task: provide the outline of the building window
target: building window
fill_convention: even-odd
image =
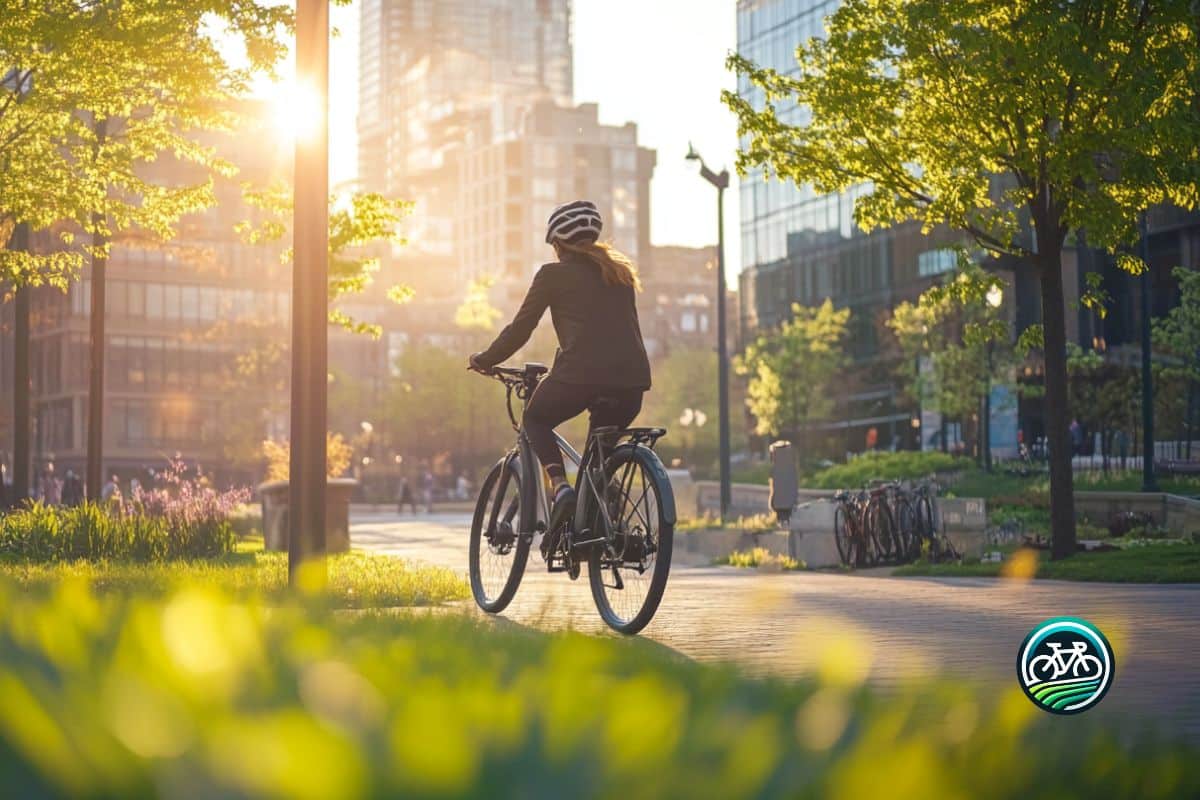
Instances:
[[[163,284],[152,283],[146,285],[146,316],[150,319],[163,319]]]
[[[943,248],[923,252],[918,255],[918,272],[920,276],[926,277],[940,274],[951,271],[957,266],[957,252],[952,249]]]

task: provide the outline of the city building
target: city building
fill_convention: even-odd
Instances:
[[[459,348],[473,336],[457,327],[453,312],[475,279],[491,279],[491,302],[506,316],[515,310],[536,268],[553,257],[541,235],[550,212],[557,204],[585,196],[598,204],[606,222],[605,236],[641,264],[649,251],[649,185],[656,154],[638,146],[636,125],[600,125],[596,104],[574,105],[570,0],[364,0],[360,26],[359,184],[362,188],[413,201],[413,213],[403,223],[405,242],[382,259],[381,282],[405,282],[417,290],[411,304],[382,312],[383,339],[376,343],[348,340],[341,344],[361,352],[348,362],[372,362],[385,373],[405,347],[421,341]]]
[[[647,351],[652,360],[669,354],[675,348],[705,348],[716,351],[717,316],[715,307],[717,255],[716,247],[651,246],[649,258],[639,264],[643,290],[638,299],[640,321]],[[737,292],[728,292],[726,300],[728,345],[731,353],[737,341]]]
[[[839,195],[822,195],[807,187],[766,178],[757,167],[740,180],[741,251],[743,270],[739,277],[740,327],[744,339],[789,319],[792,304],[817,305],[829,297],[838,308],[851,308],[847,349],[854,365],[837,385],[836,417],[814,424],[829,456],[863,449],[872,428],[879,443],[911,448],[919,445],[912,420],[918,413],[895,378],[895,354],[889,350],[884,323],[892,307],[904,300],[914,300],[940,274],[954,268],[955,260],[947,247],[959,240],[947,231],[925,236],[914,223],[865,234],[854,224],[854,199],[865,190],[861,186]],[[824,19],[838,8],[838,0],[738,0],[738,52],[750,60],[785,74],[797,72],[793,52],[799,42],[824,35]],[[806,111],[780,104],[778,113],[784,122],[800,124]],[[744,76],[739,79],[739,93],[758,105],[763,101],[759,92]]]
[[[441,167],[443,148],[460,143],[453,122],[465,113],[483,111],[503,117],[511,98],[543,97],[564,105],[571,104],[573,81],[570,0],[363,0],[360,17],[359,174],[365,189],[409,197],[409,178]]]
[[[849,349],[853,364],[837,387],[836,417],[819,423],[829,455],[861,451],[872,427],[879,446],[940,448],[944,429],[951,443],[961,437],[961,421],[943,420],[935,409],[922,409],[905,396],[895,376],[895,355],[884,322],[896,303],[914,299],[939,276],[955,268],[955,255],[948,247],[969,241],[951,231],[936,230],[926,236],[914,223],[866,234],[852,222],[853,202],[865,187],[855,187],[841,195],[819,195],[810,188],[766,179],[756,168],[741,183],[741,244],[744,269],[740,276],[740,319],[744,338],[786,320],[793,302],[812,306],[830,297],[836,306],[852,309]],[[1133,365],[1140,357],[1140,278],[1121,272],[1110,255],[1077,246],[1073,236],[1064,254],[1068,338],[1084,348],[1102,351],[1109,360]],[[837,9],[839,0],[738,0],[738,52],[750,60],[786,74],[797,70],[793,55],[797,43],[824,35],[823,20]],[[1178,287],[1170,272],[1173,267],[1200,268],[1200,216],[1162,207],[1149,213],[1149,247],[1153,316],[1162,316],[1178,303]],[[1043,407],[1036,392],[1015,399],[1007,386],[994,387],[990,425],[993,454],[1015,454],[1020,434],[1031,444],[1044,434]],[[1003,275],[1011,301],[1006,303],[1017,333],[1041,321],[1040,285],[1031,265],[1009,258],[987,258],[984,266]],[[1087,272],[1099,272],[1111,301],[1106,318],[1080,306]],[[776,104],[782,121],[802,125],[805,109]],[[1041,382],[1040,365],[1031,359],[1014,381]],[[738,93],[760,105],[761,95],[743,76]]]
[[[290,159],[281,155],[263,107],[247,103],[241,128],[234,134],[208,137],[226,159],[241,169],[234,178],[215,178],[216,205],[181,219],[176,240],[160,245],[133,231],[112,243],[106,283],[106,345],[104,418],[105,470],[130,477],[145,469],[160,467],[175,454],[225,475],[252,479],[256,450],[265,437],[286,435],[290,269],[279,261],[282,245],[247,244],[234,230],[239,221],[260,222],[266,212],[247,206],[242,199],[242,181],[263,187],[290,175]],[[87,265],[65,293],[51,287],[37,287],[32,296],[31,360],[34,476],[52,462],[60,477],[69,468],[82,475],[86,458],[91,270]],[[11,454],[12,353],[11,304],[4,304],[0,345],[3,451]],[[151,181],[165,185],[193,184],[199,179],[193,166],[163,157],[146,168]],[[54,237],[43,233],[34,246],[55,247]]]
[[[522,290],[537,267],[552,257],[544,238],[545,225],[555,205],[582,197],[595,202],[606,224],[603,236],[638,264],[649,251],[649,192],[656,157],[653,151],[637,146],[637,125],[609,126],[599,124],[596,104],[567,107],[544,100],[522,109],[520,127],[509,136],[498,136],[490,142],[462,148],[457,155],[459,187],[454,241],[458,249],[460,278],[467,280],[485,275],[512,279]]]

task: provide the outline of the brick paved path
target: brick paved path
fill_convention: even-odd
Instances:
[[[1016,650],[1032,626],[1051,616],[1074,615],[1093,621],[1109,637],[1118,658],[1114,686],[1095,712],[1118,717],[1131,726],[1157,719],[1200,740],[1200,585],[1156,586],[1039,581],[1020,583],[983,579],[890,578],[883,575],[844,575],[821,573],[768,574],[730,568],[688,567],[673,569],[661,609],[643,635],[695,659],[736,661],[754,671],[793,676],[814,668],[831,643],[853,642],[868,656],[870,681],[883,688],[920,678],[930,670],[967,677],[1001,691],[1014,686]],[[353,520],[351,537],[356,547],[438,563],[466,574],[469,517],[459,514],[406,517],[362,513]],[[548,575],[535,552],[516,598],[504,616],[520,623],[601,633],[607,631],[596,615],[585,574],[575,583],[560,574]]]

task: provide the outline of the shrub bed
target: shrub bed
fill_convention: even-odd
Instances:
[[[36,502],[0,518],[0,556],[44,563],[77,559],[146,562],[219,557],[233,552],[237,538],[232,520],[236,512],[243,507],[250,494],[248,489],[215,490],[199,472],[192,478],[184,462],[175,459],[157,475],[160,485],[149,490],[138,486],[128,497],[117,494],[101,504],[86,502],[76,507],[49,506]]]
[[[195,558],[212,558],[233,552],[236,536],[229,520],[219,516],[153,513],[144,508],[86,503],[77,507],[53,507],[36,503],[5,515],[0,521],[0,554],[13,558],[38,562],[80,560],[110,560],[148,562]]]
[[[806,483],[810,488],[831,489],[860,487],[872,480],[916,479],[927,477],[933,474],[964,470],[970,466],[970,460],[938,452],[897,451],[893,452],[867,452],[853,458],[845,464],[836,465],[815,473]]]

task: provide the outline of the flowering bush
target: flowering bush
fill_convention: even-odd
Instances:
[[[87,560],[124,560],[145,562],[184,558],[212,558],[233,552],[236,536],[230,520],[232,512],[249,498],[249,490],[242,488],[223,491],[214,490],[202,477],[188,478],[185,463],[174,459],[159,476],[163,485],[148,490],[138,486],[124,499],[104,504],[85,503],[77,507],[55,507],[37,503],[0,518],[0,553],[32,561]]]

